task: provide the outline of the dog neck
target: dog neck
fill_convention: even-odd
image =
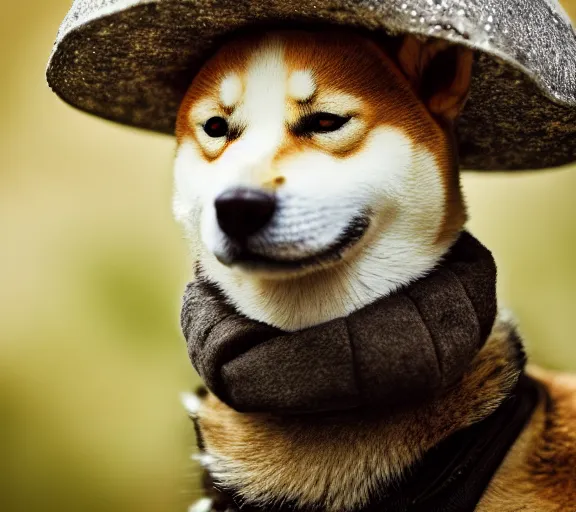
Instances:
[[[287,502],[305,510],[315,507],[329,511],[353,510],[369,502],[377,491],[393,485],[431,449],[457,432],[490,417],[513,391],[522,372],[525,361],[519,338],[509,323],[499,319],[484,347],[478,354],[461,381],[441,395],[422,404],[408,407],[372,408],[337,414],[301,417],[238,413],[209,394],[196,413],[205,452],[201,459],[220,487],[232,491],[240,501],[257,506],[262,510],[273,510],[272,504]]]

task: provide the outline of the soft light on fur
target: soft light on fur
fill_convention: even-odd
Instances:
[[[488,488],[478,508],[479,512],[516,512],[520,510],[528,512],[576,512],[576,377],[572,375],[562,374],[533,367],[528,372],[545,386],[548,396],[541,396],[540,402],[529,424],[512,448]],[[524,508],[517,508],[521,503]]]

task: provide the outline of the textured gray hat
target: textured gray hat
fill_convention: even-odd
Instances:
[[[47,72],[48,83],[63,100],[80,109],[114,121],[166,133],[173,133],[178,106],[192,78],[219,40],[233,31],[258,24],[305,25],[309,22],[385,31],[391,35],[409,33],[442,38],[479,50],[470,98],[458,126],[462,167],[481,170],[530,169],[563,165],[576,160],[576,36],[570,21],[556,0],[75,0],[59,31]]]

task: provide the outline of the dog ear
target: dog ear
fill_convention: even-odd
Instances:
[[[441,40],[422,40],[414,36],[408,35],[403,40],[397,55],[399,66],[412,85],[414,89],[432,114],[447,121],[452,121],[456,119],[462,110],[467,98],[471,81],[473,58],[473,52],[466,48],[450,44]]]

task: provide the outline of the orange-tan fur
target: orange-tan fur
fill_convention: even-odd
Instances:
[[[534,367],[528,372],[546,387],[549,397],[542,397],[528,426],[513,446],[489,487],[478,508],[479,512],[576,512],[576,376],[551,372]]]

